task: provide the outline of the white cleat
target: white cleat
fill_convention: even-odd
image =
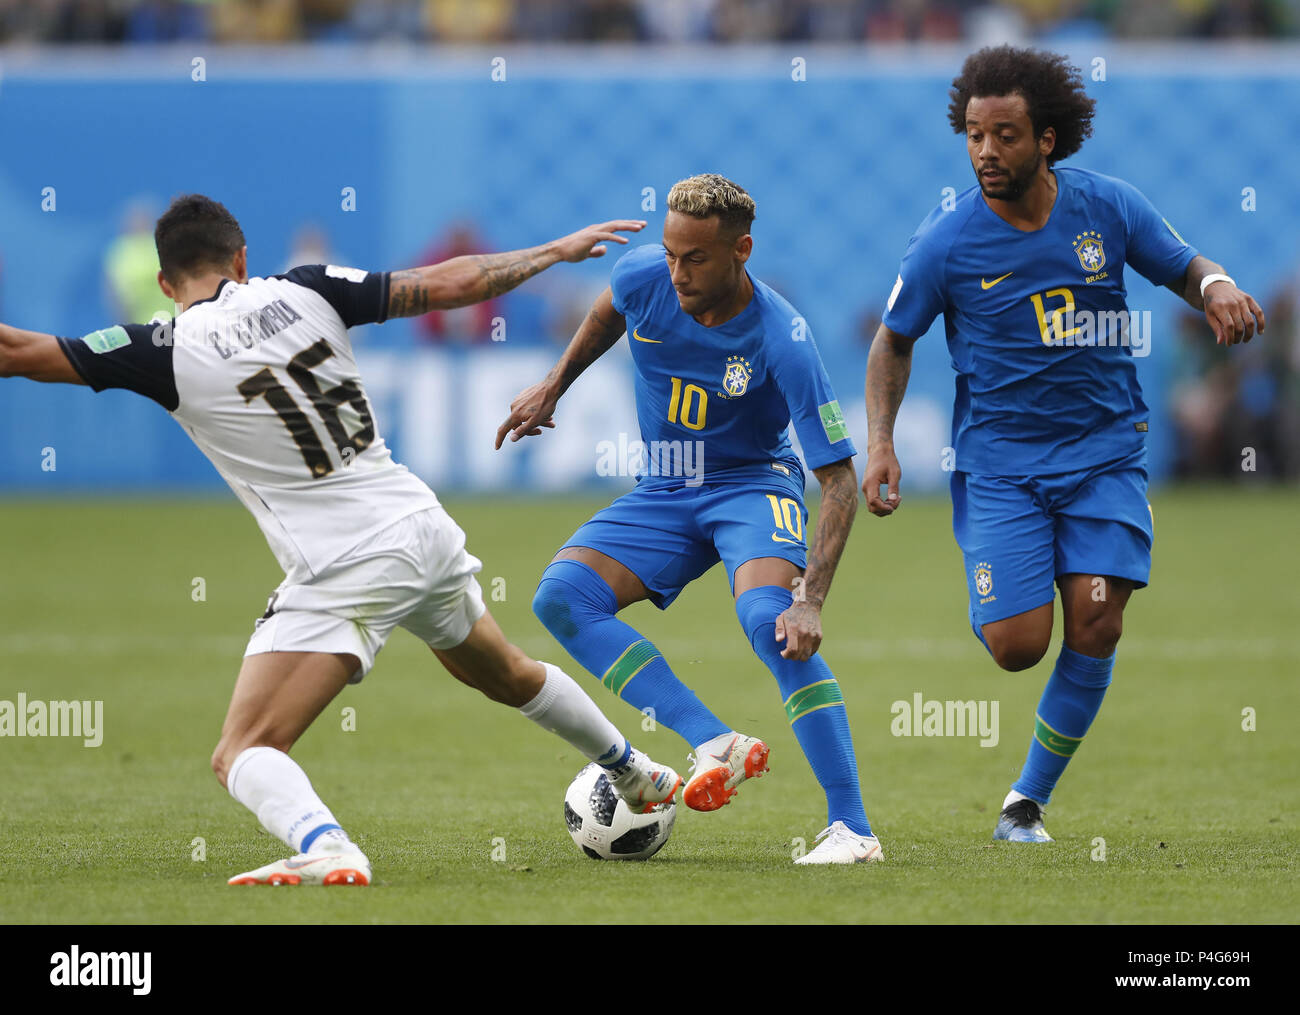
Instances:
[[[762,740],[732,732],[697,748],[691,777],[684,788],[683,800],[690,808],[700,811],[712,811],[724,806],[736,795],[739,784],[749,778],[759,777],[768,771],[769,748]]]
[[[818,845],[810,852],[794,860],[794,864],[805,865],[838,864],[851,864],[883,860],[883,853],[879,842],[875,836],[862,836],[852,831],[841,821],[837,821],[817,835]]]
[[[274,862],[258,869],[229,879],[228,885],[320,885],[329,886],[348,885],[365,886],[371,883],[372,876],[370,862],[364,854],[354,848],[347,851],[313,852]]]
[[[606,770],[608,780],[615,793],[622,799],[633,813],[648,813],[660,804],[673,803],[675,795],[683,780],[674,770],[656,763],[640,752],[633,749],[628,761],[617,774],[611,770]]]

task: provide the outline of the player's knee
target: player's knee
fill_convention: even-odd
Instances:
[[[1030,647],[1012,646],[993,651],[993,658],[999,667],[1010,672],[1017,672],[1029,669],[1036,665],[1045,656],[1045,651]]]
[[[532,601],[533,612],[540,622],[557,638],[570,638],[577,634],[578,626],[572,615],[570,604],[571,588],[564,582],[544,574],[538,586]]]
[[[586,564],[574,560],[562,559],[551,563],[544,573],[533,599],[533,612],[552,635],[563,643],[577,637],[586,626],[612,616],[617,612],[617,600],[612,590],[605,580]]]
[[[1067,625],[1066,643],[1071,649],[1081,654],[1097,658],[1106,658],[1114,653],[1122,634],[1122,612],[1118,610],[1106,610],[1080,618],[1074,618],[1072,623]]]
[[[790,590],[776,586],[759,586],[743,593],[736,599],[735,610],[741,626],[755,651],[761,657],[765,654],[780,653],[780,647],[772,639],[772,634],[764,629],[774,625],[776,620],[791,605],[792,597]]]
[[[992,637],[986,629],[985,641],[991,655],[998,666],[1006,671],[1017,672],[1031,668],[1041,661],[1048,649],[1049,638],[1020,637],[1016,638],[1000,637],[995,633]]]

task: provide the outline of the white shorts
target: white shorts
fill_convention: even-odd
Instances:
[[[402,626],[435,649],[449,649],[462,643],[485,610],[481,589],[475,575],[483,564],[465,551],[465,534],[441,506],[414,513],[375,534],[306,582],[292,583],[288,579],[275,591],[247,646],[245,656],[276,651],[350,653],[361,659],[361,667],[349,682],[358,683],[373,667],[376,656],[395,626]]]

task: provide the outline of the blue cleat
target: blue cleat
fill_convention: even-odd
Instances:
[[[1026,798],[1014,802],[1003,809],[1001,813],[993,835],[993,841],[1026,842],[1050,842],[1054,841],[1046,831],[1043,822],[1042,810],[1036,801]]]

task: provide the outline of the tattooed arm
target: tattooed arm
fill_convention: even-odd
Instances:
[[[512,290],[528,279],[560,261],[577,262],[605,254],[607,242],[627,243],[626,237],[617,235],[617,231],[639,231],[646,224],[639,220],[616,220],[589,227],[541,246],[497,254],[460,256],[429,266],[391,272],[389,279],[388,318],[418,316],[434,310],[453,309],[488,300]]]
[[[802,583],[796,588],[794,602],[776,621],[776,638],[787,642],[781,657],[805,661],[818,651],[822,638],[820,612],[845,546],[856,513],[858,488],[852,459],[844,459],[813,471],[821,486],[821,504]]]
[[[614,345],[626,330],[625,318],[614,309],[611,289],[607,287],[599,296],[558,362],[542,381],[527,388],[512,402],[510,415],[498,429],[495,446],[498,450],[509,432],[513,441],[540,434],[542,427],[553,428],[552,416],[560,397],[585,369]]]
[[[857,478],[852,459],[844,460],[813,470],[821,486],[821,502],[813,539],[809,551],[803,586],[803,597],[808,603],[820,607],[824,603],[856,514],[858,498]]]
[[[877,516],[888,516],[898,507],[901,470],[895,454],[893,436],[896,415],[903,399],[911,369],[913,339],[900,335],[881,324],[869,352],[865,386],[865,396],[868,419],[868,458],[862,486],[869,510]],[[882,484],[888,487],[888,500],[883,500],[879,494]]]

